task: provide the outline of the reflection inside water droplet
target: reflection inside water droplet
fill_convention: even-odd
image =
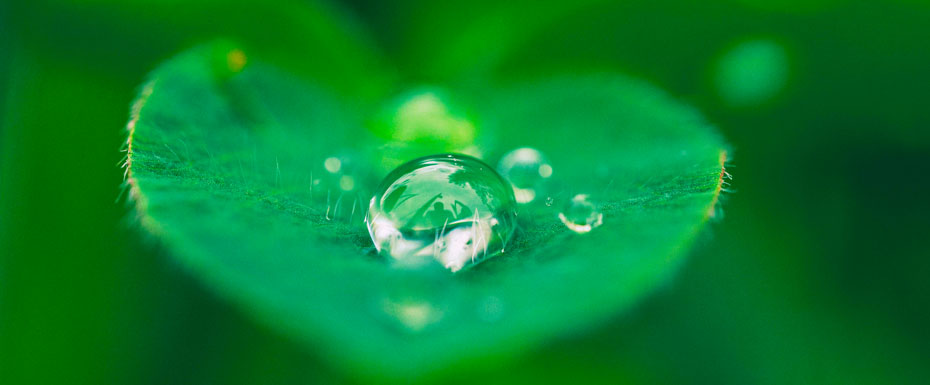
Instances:
[[[486,164],[469,156],[444,154],[417,159],[400,166],[386,177],[375,196],[371,200],[366,222],[376,249],[401,266],[418,266],[436,261],[453,272],[502,252],[514,231],[515,225],[515,205],[512,191],[501,177]]]
[[[513,150],[504,155],[498,165],[498,170],[504,178],[510,182],[513,188],[517,203],[528,203],[534,201],[538,195],[542,193],[546,180],[552,176],[553,169],[541,152],[532,148],[525,147]]]
[[[590,200],[588,194],[578,194],[567,202],[562,212],[558,213],[559,218],[568,229],[580,234],[589,232],[603,223],[603,215]]]

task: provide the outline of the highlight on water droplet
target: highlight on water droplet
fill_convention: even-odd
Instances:
[[[567,202],[562,212],[558,213],[558,217],[567,228],[579,234],[587,233],[599,226],[603,224],[603,215],[591,201],[587,194],[578,194]]]
[[[420,158],[401,165],[384,179],[370,203],[366,221],[370,235],[378,252],[386,256],[398,266],[415,267],[437,262],[450,271],[455,272],[503,252],[516,227],[516,205],[511,188],[491,167],[473,157],[455,154],[443,154]]]
[[[757,105],[770,101],[786,86],[789,76],[789,58],[786,49],[779,43],[771,39],[754,39],[740,42],[725,52],[717,63],[713,75],[714,86],[721,100],[732,107],[745,107]]]
[[[498,165],[498,170],[504,178],[510,182],[514,191],[515,198],[518,203],[528,203],[534,201],[538,195],[544,193],[546,181],[553,175],[553,168],[541,152],[533,148],[523,147],[510,151],[502,157]]]

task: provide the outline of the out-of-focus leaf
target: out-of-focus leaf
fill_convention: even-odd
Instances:
[[[10,20],[13,27],[21,32],[21,38],[34,46],[111,75],[139,77],[139,66],[147,67],[174,54],[179,50],[210,40],[231,39],[280,66],[300,75],[312,75],[315,81],[337,87],[340,91],[369,96],[382,92],[391,81],[382,70],[383,61],[364,31],[345,10],[327,1],[274,0],[258,2],[243,0],[163,0],[142,2],[121,0],[38,0],[32,1],[12,2],[9,7],[16,16]]]

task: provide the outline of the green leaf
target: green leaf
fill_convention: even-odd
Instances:
[[[556,335],[601,322],[631,306],[665,280],[679,266],[698,232],[713,214],[723,181],[724,143],[694,110],[681,106],[653,87],[616,74],[556,76],[540,80],[450,91],[471,100],[479,152],[492,163],[512,147],[533,146],[548,155],[554,168],[551,196],[558,204],[578,193],[592,194],[604,215],[604,225],[587,234],[571,233],[557,218],[558,206],[528,205],[520,211],[520,228],[507,252],[459,275],[440,269],[396,270],[375,255],[362,220],[364,203],[383,174],[376,170],[386,144],[365,125],[382,109],[339,98],[327,90],[280,71],[226,44],[195,49],[162,65],[143,88],[129,124],[128,184],[143,227],[162,240],[171,253],[194,273],[269,324],[305,341],[335,363],[366,377],[408,378],[444,374],[507,359]],[[353,188],[345,189],[340,175],[353,177]],[[244,67],[235,58],[241,54],[248,59]]]

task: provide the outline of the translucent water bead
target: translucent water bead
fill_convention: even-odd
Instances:
[[[568,201],[558,216],[564,225],[569,229],[580,234],[587,233],[599,226],[603,223],[603,215],[591,201],[587,194],[578,194]]]
[[[516,206],[512,189],[491,167],[473,157],[454,154],[444,154],[420,158],[401,165],[387,176],[370,202],[366,223],[377,251],[402,266],[419,266],[437,261],[453,272],[503,252],[515,229]]]
[[[533,148],[523,147],[511,151],[504,155],[498,165],[498,169],[502,176],[512,184],[517,203],[528,203],[533,201],[541,194],[546,180],[552,176],[553,169],[541,152]]]

